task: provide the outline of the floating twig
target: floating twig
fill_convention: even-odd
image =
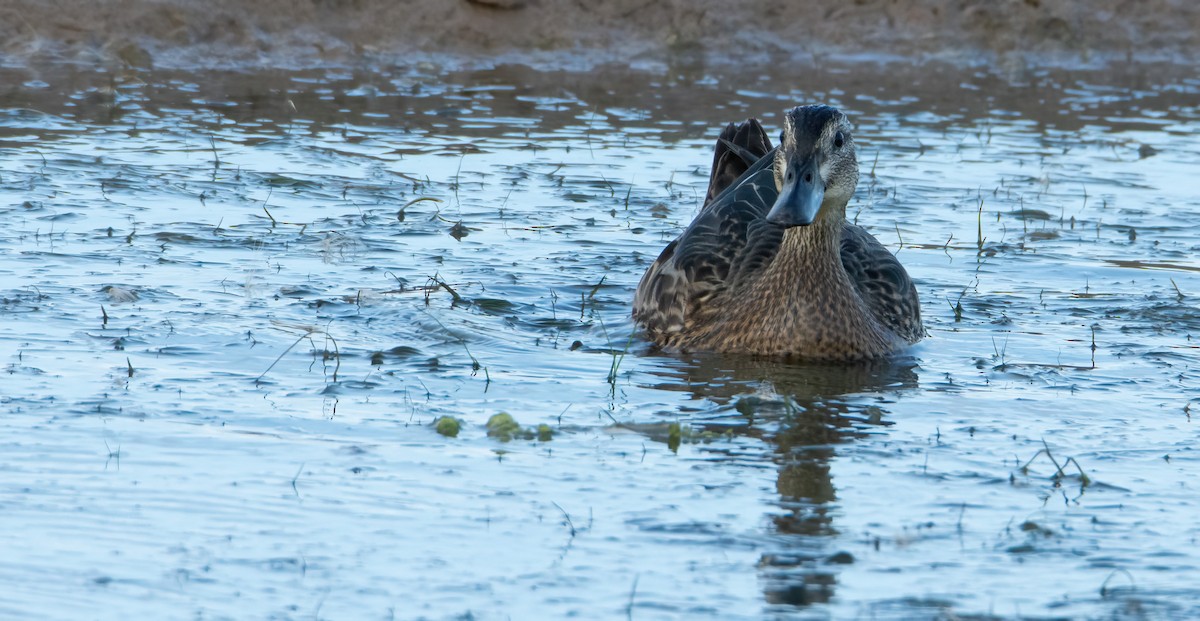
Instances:
[[[1080,476],[1082,486],[1086,487],[1091,484],[1091,480],[1074,457],[1068,457],[1061,465],[1054,456],[1043,438],[1043,447],[1020,468],[1022,474],[1028,475],[1028,468],[1037,457],[1043,454],[1053,463],[1056,468],[1056,473],[1051,477],[1056,481],[1066,476],[1065,471],[1066,467],[1073,464],[1076,468]]]

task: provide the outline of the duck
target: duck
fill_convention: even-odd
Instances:
[[[834,362],[849,362],[887,358],[924,338],[918,291],[898,258],[865,229],[847,220],[846,211],[860,177],[852,124],[843,111],[828,105],[801,105],[785,111],[779,145],[773,148],[761,123],[755,118],[725,126],[716,143],[706,197],[692,223],[662,250],[640,280],[634,298],[632,317],[654,344],[669,352],[711,352]]]

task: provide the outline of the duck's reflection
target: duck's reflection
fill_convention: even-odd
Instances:
[[[853,440],[872,426],[884,425],[888,398],[918,387],[918,366],[911,358],[851,365],[819,365],[715,356],[678,357],[675,364],[660,370],[658,388],[690,392],[692,397],[731,406],[745,419],[744,432],[769,442],[778,468],[776,487],[779,497],[779,511],[772,516],[773,544],[760,560],[759,571],[766,601],[770,606],[800,607],[826,602],[833,596],[839,565],[854,562],[850,553],[833,548],[832,537],[838,534],[834,521],[838,493],[829,469],[838,444]]]
[[[721,404],[744,398],[765,386],[773,386],[777,395],[789,397],[798,404],[804,405],[832,400],[844,400],[845,396],[863,393],[889,393],[909,390],[917,386],[916,360],[907,357],[854,364],[819,364],[723,355],[697,354],[676,358],[652,373],[662,380],[652,385],[659,389],[686,392],[696,399],[705,399]]]

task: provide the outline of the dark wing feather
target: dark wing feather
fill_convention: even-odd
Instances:
[[[740,124],[731,123],[724,128],[715,146],[709,186],[704,205],[710,204],[713,199],[735,182],[764,155],[771,150],[770,140],[758,119],[751,118]]]
[[[919,299],[915,287],[904,268],[891,252],[869,233],[857,225],[846,223],[844,227],[841,248],[842,263],[860,296],[880,323],[910,343],[920,340],[925,334],[921,323]]]
[[[777,197],[772,167],[773,152],[768,151],[738,179],[726,185],[710,198],[697,217],[678,239],[668,245],[643,277],[635,297],[634,316],[661,342],[669,342],[672,335],[682,331],[686,322],[702,320],[701,314],[714,307],[703,303],[727,288],[728,283],[747,280],[749,275],[767,265],[778,251],[784,229],[765,220],[765,216]],[[740,158],[736,153],[725,147],[730,158]],[[719,186],[714,175],[710,191]]]

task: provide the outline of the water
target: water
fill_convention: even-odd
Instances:
[[[1194,170],[1200,162],[1200,79],[1191,68],[1146,66],[994,73],[957,68],[862,65],[740,68],[653,64],[583,73],[427,65],[373,70],[104,72],[77,66],[4,68],[0,101],[0,326],[0,616],[17,618],[782,619],[837,618],[1188,618],[1200,614],[1195,433],[1200,327]],[[897,361],[860,367],[816,367],[710,356],[665,357],[640,340],[627,314],[643,269],[692,217],[705,190],[712,143],[722,124],[756,115],[775,133],[783,108],[811,100],[841,105],[855,120],[864,176],[849,212],[899,255],[920,289],[929,338]],[[485,422],[499,411],[554,432],[552,440],[488,438]],[[463,421],[458,438],[441,437],[431,423],[445,415]]]

